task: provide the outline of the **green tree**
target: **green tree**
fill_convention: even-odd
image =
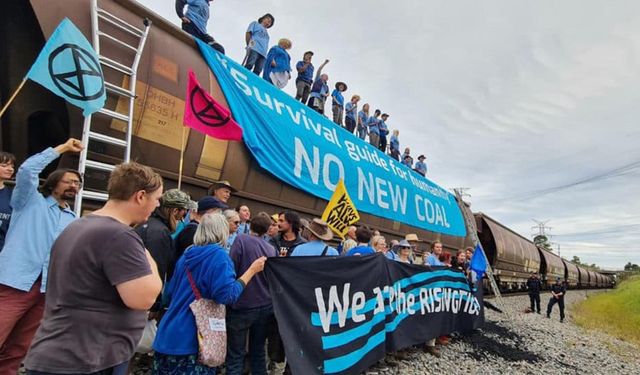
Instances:
[[[640,271],[640,266],[636,264],[631,264],[633,263],[629,262],[624,266],[624,270],[627,271],[636,272]]]
[[[534,237],[533,241],[535,245],[548,251],[553,252],[551,245],[547,236],[543,235],[538,235]]]

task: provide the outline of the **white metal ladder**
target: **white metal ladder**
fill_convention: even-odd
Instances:
[[[82,143],[85,147],[80,156],[78,169],[83,177],[87,168],[108,172],[112,171],[116,167],[114,165],[88,159],[88,148],[90,139],[121,147],[124,149],[123,162],[130,161],[133,119],[137,70],[151,25],[151,21],[145,18],[143,22],[143,28],[139,28],[132,25],[103,9],[98,6],[98,0],[91,0],[92,43],[103,69],[109,68],[128,77],[128,87],[123,87],[120,83],[116,84],[104,81],[106,91],[120,97],[128,98],[129,102],[128,110],[126,114],[104,108],[100,109],[97,113],[126,123],[125,138],[121,139],[91,130],[92,114],[85,117],[83,126]],[[101,38],[107,39],[120,47],[135,53],[131,66],[127,66],[104,55],[101,51],[100,46]],[[80,216],[83,198],[100,201],[106,201],[108,197],[106,193],[102,192],[87,190],[83,188],[77,193],[75,203],[75,213]],[[100,24],[133,36],[138,39],[138,45],[134,46],[124,42],[113,35],[101,31]]]

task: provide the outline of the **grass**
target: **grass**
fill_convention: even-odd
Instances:
[[[590,297],[573,308],[574,321],[579,325],[587,329],[592,329],[602,331],[626,341],[640,345],[640,276],[634,276],[623,282],[614,290],[604,293],[600,293]]]

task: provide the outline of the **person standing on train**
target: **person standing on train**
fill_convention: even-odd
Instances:
[[[552,296],[549,301],[547,308],[547,318],[549,318],[552,311],[554,305],[557,303],[559,307],[560,313],[560,322],[563,322],[565,316],[564,311],[564,296],[566,292],[566,287],[561,281],[561,277],[556,277],[556,283],[551,286],[551,292]]]
[[[531,272],[531,276],[527,281],[527,287],[530,300],[531,310],[533,312],[541,313],[540,300],[540,292],[542,288],[542,284],[540,279],[535,272]]]
[[[245,37],[247,51],[243,65],[246,68],[253,71],[255,75],[260,75],[263,69],[268,50],[269,40],[269,35],[267,30],[273,26],[275,19],[271,14],[267,13],[261,17],[256,21],[251,22],[246,32]]]
[[[175,9],[178,16],[181,20],[182,26],[181,24],[182,30],[203,41],[220,53],[225,54],[225,50],[223,46],[214,40],[212,36],[207,33],[207,25],[210,15],[210,4],[211,0],[176,0],[175,5]],[[186,5],[187,9],[186,14],[184,11]]]

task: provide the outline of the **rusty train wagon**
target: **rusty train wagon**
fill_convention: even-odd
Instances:
[[[496,276],[496,281],[501,289],[505,291],[514,290],[524,290],[528,278],[531,272],[539,272],[541,263],[540,255],[536,246],[530,241],[486,215],[482,213],[474,213],[478,236]]]
[[[202,84],[217,101],[228,107],[226,100],[214,76],[202,58],[192,38],[177,27],[135,2],[127,0],[101,0],[98,5],[130,24],[142,28],[143,18],[151,19],[152,25],[138,69],[133,128],[132,159],[152,167],[164,177],[166,188],[175,187],[178,176],[187,70],[192,68]],[[305,217],[320,216],[327,202],[290,186],[261,169],[242,143],[217,140],[192,131],[187,135],[183,179],[183,188],[196,199],[204,196],[212,180],[227,180],[240,191],[232,197],[230,204],[247,204],[254,211],[278,212],[284,209],[293,209]],[[91,21],[90,2],[86,0],[37,0],[25,1],[12,0],[0,2],[0,58],[0,93],[4,99],[18,86],[49,36],[63,18],[67,17],[91,39]],[[12,105],[2,118],[0,138],[3,150],[15,153],[19,161],[49,146],[57,145],[70,137],[81,138],[83,121],[82,111],[29,80]],[[472,245],[469,235],[465,238],[438,234],[370,214],[361,213],[361,222],[378,229],[388,237],[399,238],[408,233],[415,233],[426,241],[441,240],[449,252]],[[122,149],[103,142],[91,141],[89,149],[89,159],[115,165],[122,160]],[[92,129],[113,137],[123,138],[124,122],[94,113]],[[129,65],[132,53],[118,44],[102,38],[101,51],[116,56],[119,61]],[[104,190],[108,176],[107,172],[87,170],[84,181],[87,189]],[[109,95],[105,108],[123,113],[128,110],[128,100]],[[128,77],[105,67],[105,79],[109,82],[126,82]],[[59,167],[77,168],[79,157],[65,155],[58,163]],[[85,212],[99,207],[101,203],[84,199],[82,207]],[[126,43],[134,43],[114,28],[106,32],[119,36]]]
[[[564,259],[562,259],[565,266],[565,274],[564,278],[566,281],[568,288],[577,288],[579,284],[579,273],[578,266]]]
[[[564,282],[566,271],[566,267],[561,257],[557,255],[545,250],[538,247],[541,259],[540,273],[542,278],[543,285],[548,288],[555,283],[557,277],[561,278]]]

